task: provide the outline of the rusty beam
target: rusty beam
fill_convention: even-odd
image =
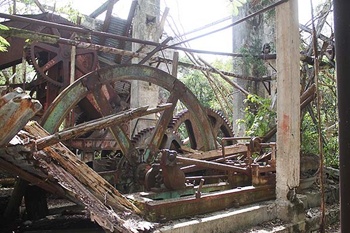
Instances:
[[[188,68],[204,71],[215,73],[217,73],[216,70],[220,71],[222,74],[240,79],[255,81],[270,81],[274,79],[270,76],[257,77],[245,76],[217,69],[215,70],[209,67],[200,66],[192,64],[179,61],[178,64],[179,65]],[[168,63],[172,64],[174,62],[173,60],[161,57],[156,57],[155,59],[154,57],[154,62],[159,62]]]
[[[146,115],[159,112],[171,107],[171,104],[164,104],[158,106],[154,108],[142,107],[115,114],[98,119],[80,124],[76,126],[72,127],[56,133],[52,135],[41,138],[35,141],[36,147],[40,150],[46,147],[57,143],[63,141],[82,135],[90,131],[106,128],[119,123],[132,120],[132,119]]]
[[[206,161],[194,159],[177,156],[177,161],[182,163],[186,165],[195,165],[204,169],[211,169],[227,171],[236,172],[245,174],[249,174],[251,172],[246,168],[240,167],[231,165],[223,164],[215,162],[210,161]]]
[[[207,62],[201,58],[198,59],[203,62],[206,65],[212,69],[216,71],[215,72],[219,74],[222,78],[232,86],[236,88],[244,94],[244,95],[248,96],[250,93],[240,86],[235,82],[230,79],[220,71],[212,66]]]
[[[172,41],[172,37],[169,37],[165,39],[161,44],[162,45],[157,46],[157,47],[147,54],[147,56],[142,59],[138,64],[142,65],[143,64],[148,60],[156,53],[161,50],[163,46],[167,44],[171,39]]]
[[[106,53],[122,55],[133,57],[146,57],[147,54],[118,49],[112,47],[104,46],[96,44],[80,41],[59,37],[55,35],[51,35],[37,32],[35,33],[24,29],[20,29],[9,27],[9,30],[0,30],[0,35],[4,37],[16,37],[26,39],[33,41],[38,41],[51,44],[59,44],[57,43],[75,46],[78,48],[87,49],[98,51]]]
[[[204,152],[198,152],[187,154],[186,153],[186,157],[195,159],[199,159],[204,160],[204,159],[208,160],[217,158],[222,156],[222,149],[218,149],[216,150],[212,150]],[[240,153],[246,153],[247,151],[247,146],[243,144],[233,144],[235,145],[226,146],[224,150],[225,150],[225,154],[228,155]]]
[[[132,21],[134,17],[135,13],[136,7],[138,3],[136,0],[133,0],[131,4],[131,5],[126,23],[125,27],[123,31],[123,36],[129,37],[131,31]],[[121,55],[117,55],[115,58],[115,62],[118,64],[121,64],[123,56]],[[125,49],[125,47],[126,41],[120,41],[118,45],[118,48],[121,49]]]
[[[247,20],[256,16],[272,9],[279,5],[280,5],[288,1],[289,0],[281,0],[267,6],[264,8],[255,12],[236,21],[231,24],[226,26],[209,32],[201,35],[196,36],[192,38],[187,39],[169,46],[167,47],[173,48],[178,45],[186,43],[193,40],[201,38],[208,35],[213,34],[220,31],[225,30],[234,26]]]
[[[113,8],[115,3],[116,3],[115,0],[109,0],[108,3],[105,18],[103,25],[102,31],[107,33],[110,26],[112,15]],[[102,37],[101,41],[100,39],[100,44],[103,45],[104,45],[106,41],[106,37]]]
[[[31,23],[43,26],[55,28],[69,31],[79,33],[86,35],[94,35],[100,37],[105,37],[119,40],[123,40],[132,42],[137,43],[149,45],[158,46],[160,45],[160,43],[138,39],[123,36],[115,35],[115,34],[96,31],[83,28],[74,26],[71,26],[40,20],[26,17],[17,15],[12,15],[1,13],[0,12],[0,17],[3,18],[14,20],[22,22]]]

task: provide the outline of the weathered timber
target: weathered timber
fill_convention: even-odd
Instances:
[[[25,165],[24,170],[22,166],[18,166],[12,163],[14,161],[10,162],[2,158],[5,153],[5,151],[0,151],[0,168],[3,169],[12,174],[18,176],[23,179],[31,183],[39,186],[43,189],[49,192],[54,193],[59,196],[64,197],[64,191],[60,186],[56,185],[53,183],[49,182],[49,178],[46,174],[46,176],[36,176],[38,175],[31,173],[39,168],[34,168],[33,163],[33,159],[31,162],[28,158],[27,160],[32,163],[32,170],[28,170],[26,166]]]
[[[222,154],[222,149],[216,149],[218,150],[214,150],[203,152],[195,152],[188,154],[185,155],[187,156],[185,157],[194,159],[207,160],[213,159],[224,156]],[[247,151],[247,146],[244,144],[236,144],[234,145],[226,146],[225,149],[225,155],[227,156],[233,154],[242,153],[246,153]]]
[[[49,147],[45,147],[42,151],[38,151],[42,156],[46,156],[51,159],[55,160],[71,174],[75,176],[78,180],[89,187],[90,189],[95,190],[96,194],[102,198],[99,198],[109,204],[116,209],[122,210],[124,211],[130,209],[135,211],[139,213],[139,210],[126,200],[123,196],[101,177],[96,174],[90,167],[81,161],[67,148],[63,145],[58,143]],[[49,135],[44,129],[35,122],[31,122],[31,123],[25,126],[25,130],[31,134],[36,136],[43,137]],[[119,202],[117,204],[113,203],[115,201]],[[97,185],[99,187],[94,187]]]
[[[0,98],[0,133],[0,146],[6,145],[16,134],[17,132],[21,130],[26,123],[41,109],[41,105],[37,100],[32,100],[30,96],[24,93],[22,89],[19,88],[9,93]]]
[[[16,180],[16,178],[1,178],[0,181],[0,185],[3,186],[13,186],[15,184]]]
[[[154,108],[148,108],[148,106],[133,109],[115,114],[94,120],[80,124],[76,126],[68,128],[64,130],[48,136],[39,139],[35,141],[36,147],[40,150],[46,147],[57,143],[63,141],[82,135],[90,131],[95,130],[106,128],[118,123],[125,122],[129,121],[135,118],[159,112],[171,107],[172,104],[164,104],[158,106]]]
[[[34,151],[36,160],[41,168],[47,171],[50,177],[58,182],[65,190],[70,199],[75,199],[75,202],[81,203],[91,212],[91,219],[96,221],[102,227],[110,231],[133,232],[138,232],[152,228],[152,224],[144,221],[136,214],[141,211],[130,202],[111,185],[83,162],[76,158],[72,152],[61,143],[58,143],[39,151]],[[25,130],[30,134],[40,137],[44,137],[49,135],[44,129],[35,122],[25,125]]]

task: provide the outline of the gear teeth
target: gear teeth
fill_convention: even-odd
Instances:
[[[205,109],[206,111],[208,116],[211,116],[217,119],[218,119],[219,116],[223,122],[223,123],[225,127],[225,128],[230,130],[231,133],[232,131],[232,135],[231,137],[235,136],[234,135],[234,132],[233,127],[231,123],[229,121],[223,114],[221,111],[212,109],[211,108],[207,108]],[[227,136],[229,136],[228,134]]]

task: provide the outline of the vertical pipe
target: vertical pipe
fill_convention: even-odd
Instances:
[[[343,233],[350,232],[350,223],[349,219],[350,213],[350,183],[349,181],[350,173],[350,101],[349,103],[350,95],[350,55],[350,48],[349,44],[350,38],[350,16],[349,12],[350,6],[350,1],[342,0],[334,0],[334,19],[336,56],[336,66],[337,80],[339,119],[339,145],[340,179],[340,212],[341,232]]]

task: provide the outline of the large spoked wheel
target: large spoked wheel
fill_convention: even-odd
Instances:
[[[136,179],[143,178],[139,173],[145,174],[148,167],[155,159],[161,146],[168,129],[167,125],[172,121],[176,104],[180,101],[191,112],[197,113],[191,117],[191,126],[196,132],[195,143],[202,151],[206,151],[216,149],[217,145],[210,121],[205,110],[201,106],[198,100],[188,88],[181,82],[172,76],[160,70],[148,66],[132,65],[127,65],[123,66],[117,66],[101,69],[88,74],[77,80],[61,92],[59,96],[55,99],[43,116],[41,122],[42,126],[50,133],[55,133],[62,127],[63,123],[72,112],[78,112],[85,115],[86,119],[94,119],[111,114],[116,112],[113,96],[119,95],[114,87],[116,82],[136,80],[144,81],[159,86],[168,92],[168,96],[167,102],[173,104],[172,107],[164,111],[158,119],[151,137],[142,151],[138,150],[129,137],[127,132],[121,127],[117,125],[109,128],[110,133],[118,144],[123,160],[124,165],[128,170],[128,174],[120,174],[119,177],[125,177],[121,180],[128,180],[128,183],[137,183]]]

